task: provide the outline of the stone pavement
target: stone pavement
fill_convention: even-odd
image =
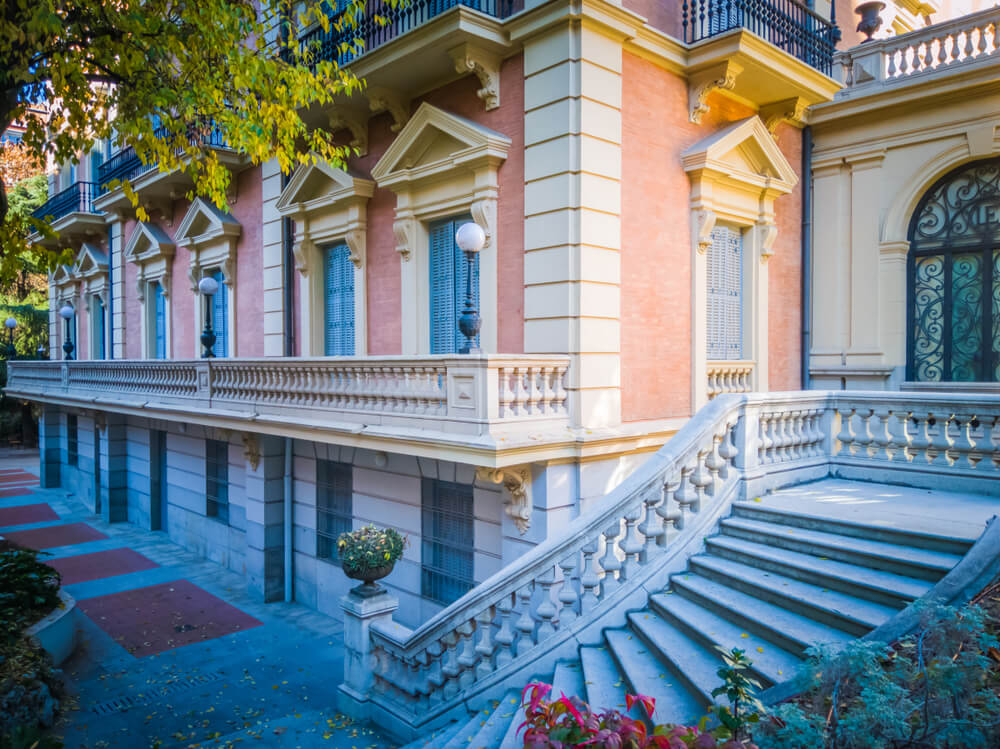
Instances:
[[[262,604],[249,599],[240,576],[180,548],[160,532],[148,532],[126,524],[106,525],[65,491],[37,488],[37,454],[0,455],[0,535],[51,554],[45,560],[62,573],[65,589],[78,601],[82,634],[76,653],[63,665],[69,693],[68,708],[55,732],[69,749],[172,747],[335,747],[339,749],[389,748],[393,744],[369,727],[355,724],[333,708],[343,669],[342,623],[297,604]]]

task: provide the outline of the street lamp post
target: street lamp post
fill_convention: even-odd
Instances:
[[[212,329],[212,300],[214,296],[219,290],[219,284],[214,278],[207,276],[199,281],[198,288],[200,292],[205,298],[205,324],[200,339],[204,349],[202,358],[214,358],[215,355],[213,349],[216,340],[216,336]]]
[[[16,350],[14,344],[14,331],[17,326],[17,322],[15,318],[9,317],[5,320],[4,324],[7,329],[8,333],[7,358],[12,360],[16,355]]]
[[[74,345],[72,341],[71,332],[71,321],[75,313],[74,309],[71,305],[67,303],[59,309],[59,314],[65,321],[65,331],[64,342],[62,347],[64,352],[64,360],[73,360]]]
[[[459,319],[459,330],[465,336],[466,341],[458,351],[462,354],[479,354],[480,350],[476,343],[475,339],[481,327],[481,319],[473,299],[473,276],[475,257],[482,249],[485,244],[485,234],[482,228],[476,223],[470,222],[462,225],[458,228],[455,238],[456,243],[465,255],[467,265],[466,282],[466,298],[464,308]]]

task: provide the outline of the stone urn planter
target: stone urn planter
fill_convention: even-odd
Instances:
[[[407,539],[394,529],[389,528],[383,529],[370,524],[358,529],[341,534],[337,543],[338,555],[344,572],[349,578],[362,581],[362,584],[352,589],[351,593],[362,598],[370,598],[385,592],[376,582],[391,573],[396,563],[402,556]]]
[[[882,25],[882,20],[880,14],[886,7],[885,3],[880,0],[869,1],[859,5],[855,8],[855,12],[862,17],[857,27],[857,31],[866,34],[867,38],[861,43],[873,41],[873,36]]]
[[[61,665],[72,653],[76,647],[78,630],[77,621],[78,614],[74,599],[63,590],[59,590],[59,596],[61,605],[45,617],[37,622],[26,630],[25,634],[36,639],[44,650],[48,652],[56,666]]]
[[[376,582],[382,579],[390,574],[394,568],[394,563],[373,568],[359,569],[351,569],[344,567],[345,574],[351,579],[364,581],[363,583],[353,588],[351,592],[365,598],[375,596],[382,592],[382,588]]]

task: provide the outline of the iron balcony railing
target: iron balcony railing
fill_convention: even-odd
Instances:
[[[94,209],[93,201],[99,194],[97,184],[92,182],[82,182],[78,181],[50,198],[32,214],[36,219],[54,221],[72,213],[101,213]]]
[[[119,151],[99,166],[98,173],[99,196],[108,191],[107,184],[115,180],[132,180],[143,174],[156,168],[157,162],[143,164],[136,153],[133,147],[129,146]],[[203,132],[193,128],[189,137],[191,142],[200,141],[204,145],[215,148],[227,148],[228,144],[221,129],[213,123],[206,127]],[[159,139],[167,134],[167,128],[160,127],[153,132]]]
[[[684,0],[682,7],[682,22],[685,41],[691,43],[701,41],[737,28],[742,28],[752,32],[774,45],[825,74],[831,75],[834,48],[841,35],[831,5],[831,18],[827,20],[795,0]]]
[[[319,27],[301,36],[299,40],[302,50],[309,53],[314,61],[331,61],[341,66],[457,6],[463,6],[498,19],[506,18],[523,8],[523,0],[416,0],[394,8],[384,0],[375,0],[366,5],[355,27],[346,27],[339,31],[332,25],[327,32]]]

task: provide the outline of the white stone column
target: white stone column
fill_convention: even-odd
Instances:
[[[604,35],[603,29],[585,19],[556,26],[524,41],[525,103],[525,253],[524,344],[526,353],[566,353],[572,357],[568,379],[574,425],[596,427],[620,424],[620,328],[621,78],[622,50],[620,40]]]
[[[283,250],[281,238],[282,218],[276,209],[276,201],[280,195],[282,176],[276,159],[261,164],[262,228],[263,328],[265,356],[283,356],[285,329],[283,261]],[[295,275],[293,270],[287,282],[294,283]]]
[[[110,239],[112,251],[109,255],[109,261],[113,266],[113,273],[111,293],[113,301],[113,310],[111,322],[112,335],[114,343],[112,353],[113,359],[123,359],[126,355],[125,340],[126,332],[125,309],[125,269],[124,249],[125,239],[123,231],[124,222],[120,219],[112,221],[110,225]]]

